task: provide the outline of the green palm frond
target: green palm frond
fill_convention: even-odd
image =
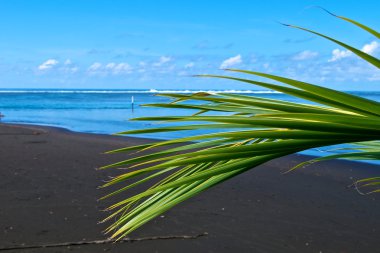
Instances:
[[[342,16],[337,15],[333,13],[322,7],[318,6],[317,7],[325,11],[331,15],[333,16],[341,19],[355,25],[360,28],[364,30],[373,35],[379,39],[380,39],[380,33],[373,29],[367,26],[349,18]]]
[[[137,118],[132,120],[178,123],[173,126],[165,126],[127,131],[119,134],[126,135],[206,129],[216,130],[211,133],[162,141],[115,150],[108,153],[128,153],[136,150],[134,157],[102,168],[124,168],[123,173],[107,182],[104,186],[119,185],[119,189],[104,197],[108,198],[126,191],[138,185],[146,185],[145,190],[116,203],[106,209],[112,213],[105,221],[117,217],[116,221],[107,230],[116,239],[121,238],[176,205],[211,187],[275,158],[313,148],[345,143],[354,143],[353,150],[345,150],[345,153],[323,157],[298,165],[296,168],[315,162],[335,158],[378,160],[380,156],[380,103],[346,93],[300,81],[265,73],[243,70],[227,69],[232,72],[247,76],[247,78],[228,76],[202,75],[202,77],[222,78],[246,83],[266,88],[308,101],[313,104],[306,104],[234,94],[211,94],[203,92],[189,95],[181,94],[160,94],[171,99],[171,103],[150,104],[145,106],[188,110],[190,114],[183,116],[161,116]],[[344,43],[319,33],[301,27],[291,26],[305,31],[313,33],[344,47],[376,67],[380,69],[380,60]],[[357,188],[380,186],[380,177],[358,180]],[[350,19],[339,17],[377,36],[377,32],[370,28]],[[251,80],[252,76],[266,78],[266,82]],[[380,191],[376,188],[370,192]]]

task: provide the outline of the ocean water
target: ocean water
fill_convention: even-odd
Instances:
[[[152,103],[162,103],[170,101],[170,99],[156,95],[159,93],[191,93],[195,91],[183,90],[178,91],[172,90],[159,91],[155,90],[0,90],[0,112],[5,116],[2,120],[3,122],[16,123],[36,124],[61,127],[80,132],[110,134],[122,131],[134,129],[138,129],[155,125],[160,126],[163,124],[134,121],[129,121],[130,118],[150,116],[167,115],[180,115],[189,114],[189,110],[179,110],[145,107],[140,105]],[[283,94],[270,91],[251,91],[247,90],[241,91],[230,90],[222,92],[241,93],[265,97],[284,98]],[[168,133],[157,133],[153,135],[143,135],[143,137],[168,139],[183,136],[187,132],[172,132]],[[133,96],[134,104],[133,109],[131,101]]]
[[[180,115],[189,114],[189,111],[181,110],[165,109],[149,107],[141,107],[142,104],[167,102],[170,99],[164,97],[156,96],[157,93],[164,92],[173,92],[190,93],[196,91],[184,90],[179,91],[171,90],[162,91],[154,90],[39,90],[35,89],[23,90],[14,90],[0,89],[0,112],[6,116],[2,118],[2,122],[27,124],[36,124],[61,127],[80,132],[110,134],[132,129],[138,129],[156,126],[162,126],[156,123],[133,121],[129,121],[130,118],[147,116],[170,115]],[[280,93],[271,91],[260,91],[244,90],[240,91],[232,90],[218,92],[241,93],[247,95],[275,99],[283,99],[298,102],[302,100]],[[141,137],[164,139],[168,139],[185,136],[190,134],[207,132],[204,129],[190,132],[185,131],[164,133],[157,133],[153,135],[138,135]],[[380,102],[380,92],[371,92],[358,91],[349,93],[356,95],[375,100]],[[314,150],[307,153],[319,156],[319,151]],[[131,102],[132,96],[134,100],[134,104],[133,109]]]

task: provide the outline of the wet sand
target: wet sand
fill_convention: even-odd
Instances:
[[[57,128],[34,126],[0,124],[0,252],[12,247],[20,247],[7,252],[213,252],[380,252],[378,245],[380,225],[380,195],[360,195],[349,185],[356,179],[380,175],[380,166],[354,162],[334,161],[319,163],[286,175],[280,174],[292,166],[311,157],[300,155],[293,155],[274,160],[239,176],[179,205],[162,216],[145,225],[130,236],[138,241],[109,244],[91,244],[43,248],[38,248],[43,245],[82,242],[107,239],[102,231],[108,224],[97,224],[107,214],[100,211],[111,202],[98,202],[97,199],[107,193],[110,189],[96,189],[109,176],[117,174],[116,170],[98,171],[94,168],[124,159],[127,155],[101,155],[106,151],[130,145],[146,143],[148,139],[118,137],[114,136],[77,133]],[[34,244],[37,248],[21,249]]]

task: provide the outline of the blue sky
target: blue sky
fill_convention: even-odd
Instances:
[[[82,0],[0,0],[0,88],[80,88],[95,89],[99,88],[122,89],[251,89],[256,87],[214,79],[205,79],[189,77],[194,74],[225,74],[220,68],[229,67],[262,71],[285,76],[343,90],[380,90],[380,71],[368,65],[338,46],[307,33],[280,25],[278,21],[307,27],[332,36],[376,56],[380,54],[380,43],[374,37],[312,6],[322,6],[337,14],[350,17],[376,29],[380,29],[380,2],[376,0],[362,2],[349,0],[309,1],[289,1],[270,0],[262,1],[238,0],[234,1],[218,0],[167,1],[161,0],[130,1]]]

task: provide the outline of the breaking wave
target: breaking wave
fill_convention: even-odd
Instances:
[[[282,93],[277,91],[267,90],[232,90],[234,89],[226,90],[172,90],[168,89],[164,90],[155,89],[139,90],[54,90],[32,89],[17,89],[13,90],[5,89],[0,89],[0,93],[51,93],[55,94],[59,93],[63,93],[76,94],[74,93],[82,94],[80,93],[89,94],[101,94],[106,93],[113,94],[111,93],[120,94],[128,94],[132,93],[136,94],[143,93],[153,93],[151,94],[160,93],[195,93],[199,92],[216,93],[233,93],[240,94],[238,93],[245,94],[269,94]]]

